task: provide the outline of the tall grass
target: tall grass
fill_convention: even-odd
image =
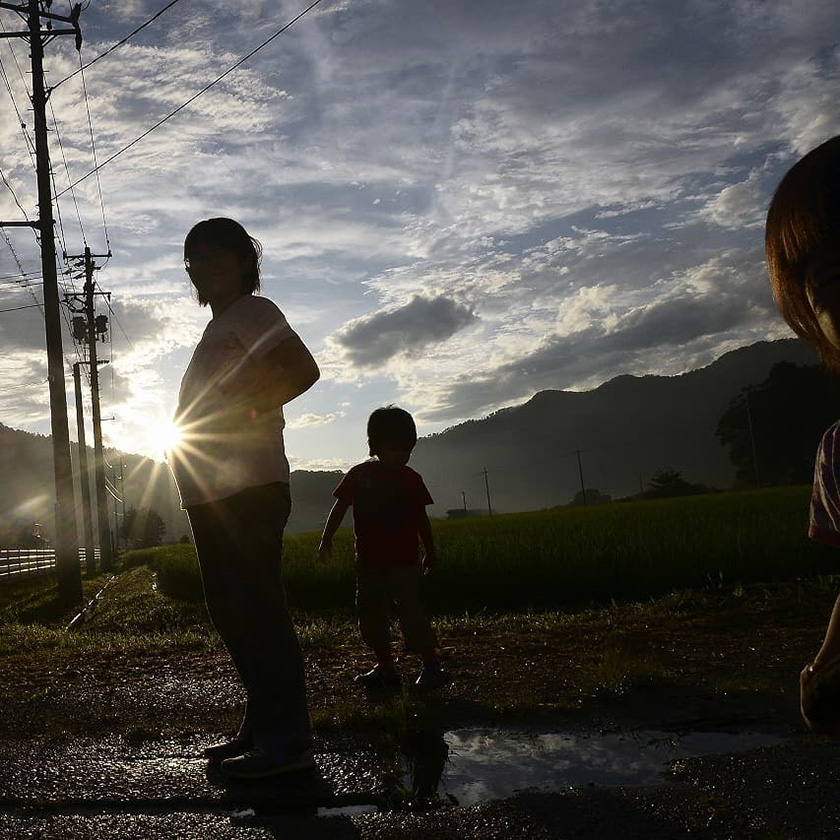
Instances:
[[[432,523],[439,557],[439,569],[424,582],[424,597],[431,610],[440,613],[488,610],[550,610],[580,604],[638,599],[685,587],[778,580],[836,571],[840,566],[840,552],[812,543],[806,538],[809,489],[802,486],[674,499],[627,503]],[[284,571],[290,604],[303,611],[351,611],[354,589],[352,534],[346,528],[336,535],[333,565],[321,567],[316,558],[318,534],[287,535],[285,542]],[[156,554],[160,591],[178,597],[191,590],[193,598],[200,593],[197,565],[191,545],[161,548]]]

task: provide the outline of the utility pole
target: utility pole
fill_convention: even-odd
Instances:
[[[119,506],[121,500],[116,489],[116,485],[117,475],[115,466],[109,465],[112,480],[110,484],[112,489],[110,493],[113,503],[114,530],[113,528],[114,552],[118,554],[120,547]]]
[[[461,491],[463,507],[464,511],[467,511],[467,506],[465,492]]]
[[[484,478],[486,491],[488,510],[488,515],[491,516],[493,515],[490,493],[489,483],[488,476],[488,471],[486,466],[483,471]]]
[[[752,389],[748,386],[744,391],[744,401],[746,412],[753,464],[755,483],[757,488],[761,487],[756,446],[749,400],[749,395]]]
[[[586,506],[587,502],[586,492],[581,459],[581,450],[577,448],[576,453],[580,480],[582,497],[583,505]]]
[[[89,247],[85,247],[84,255],[65,255],[68,260],[84,260],[85,280],[82,299],[77,295],[66,295],[65,300],[73,312],[84,311],[84,316],[72,319],[74,338],[87,344],[92,403],[92,415],[94,442],[94,469],[96,493],[97,523],[102,571],[109,571],[113,565],[113,555],[108,510],[103,441],[102,436],[100,395],[98,366],[108,360],[99,361],[97,351],[97,340],[104,340],[107,333],[107,316],[96,316],[94,302],[96,294],[108,296],[106,292],[95,292],[94,272],[98,267],[93,261],[93,257],[110,257],[110,254],[93,255]]]
[[[87,457],[87,452],[80,372],[81,362],[75,362],[73,368],[78,437],[80,484],[82,500],[85,558],[86,571],[88,575],[94,574],[96,569],[95,548],[92,519],[90,488],[90,475]]]
[[[115,543],[118,550],[120,543],[120,535],[122,531],[123,547],[128,547],[127,535],[125,533],[125,517],[126,511],[125,504],[124,471],[123,454],[119,451],[115,451],[115,454],[118,458],[119,473],[117,473],[117,465],[108,465],[111,471],[112,480],[111,484],[113,488],[112,496],[114,505],[114,527]],[[117,481],[119,481],[119,489],[117,486]]]
[[[0,38],[21,37],[29,40],[32,77],[32,95],[36,156],[36,172],[39,220],[31,225],[39,231],[43,288],[55,488],[55,523],[56,563],[59,601],[66,607],[82,602],[82,590],[67,407],[55,249],[46,112],[47,95],[44,85],[43,62],[44,46],[57,35],[75,34],[77,50],[82,43],[78,20],[82,4],[75,4],[69,17],[40,11],[39,0],[29,0],[24,4],[0,3],[0,9],[12,10],[29,23],[26,31],[0,33]],[[52,28],[53,21],[71,24],[71,29]],[[48,30],[41,31],[41,18],[47,19]]]

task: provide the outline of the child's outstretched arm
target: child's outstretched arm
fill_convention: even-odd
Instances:
[[[424,574],[428,574],[433,571],[437,564],[436,554],[435,550],[430,522],[425,507],[421,511],[418,524],[418,532],[424,548],[424,557],[422,563],[422,569]]]
[[[350,502],[337,498],[329,514],[324,529],[318,551],[319,559],[322,563],[327,563],[331,560],[332,546],[332,541],[335,533],[339,527],[347,510],[350,506]]]

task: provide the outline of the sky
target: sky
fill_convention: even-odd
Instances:
[[[276,302],[319,362],[322,380],[287,408],[286,445],[293,469],[341,469],[366,458],[365,418],[377,406],[394,402],[414,412],[421,436],[524,402],[541,389],[589,389],[620,374],[675,374],[706,365],[729,349],[792,335],[774,309],[763,262],[763,220],[773,189],[795,159],[840,131],[840,21],[835,0],[515,0],[325,0],[220,82],[71,191],[68,187],[195,95],[305,8],[306,0],[180,0],[125,44],[64,82],[80,65],[73,38],[58,36],[46,46],[51,151],[61,253],[111,252],[96,280],[110,295],[110,341],[100,346],[105,444],[163,460],[163,428],[174,409],[180,379],[211,313],[192,298],[182,259],[183,236],[197,220],[219,215],[237,218],[263,244],[263,294]],[[7,228],[0,242],[0,311],[0,373],[0,423],[49,434],[49,410],[38,247],[31,229]],[[20,38],[0,41],[4,86],[0,91],[0,219],[37,218],[27,46]],[[81,14],[82,61],[89,62],[164,8],[165,0],[90,0]],[[71,365],[81,351],[64,330],[71,437],[76,435]],[[0,10],[5,30],[21,29],[17,15]],[[62,273],[62,291],[80,290],[80,282]]]

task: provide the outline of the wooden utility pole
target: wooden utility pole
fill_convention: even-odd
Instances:
[[[483,470],[486,492],[487,501],[488,509],[488,515],[492,516],[493,514],[490,493],[488,473],[486,466]]]
[[[582,467],[581,456],[581,449],[576,449],[577,462],[579,471],[580,485],[581,483],[582,502],[585,507],[587,504],[587,499],[584,479]]]
[[[90,475],[87,457],[87,452],[80,372],[81,362],[76,362],[73,366],[75,400],[76,405],[80,484],[82,503],[86,574],[92,575],[96,569],[95,548],[92,519],[90,488]]]
[[[757,488],[761,487],[757,453],[751,412],[749,398],[752,388],[749,386],[743,390],[744,396],[744,402],[748,424],[748,430],[750,442],[755,482]]]
[[[94,257],[109,257],[111,254],[93,255],[89,247],[85,247],[84,255],[75,256],[67,255],[67,259],[84,261],[85,279],[82,299],[77,295],[68,295],[64,297],[73,309],[74,302],[84,312],[83,327],[77,336],[87,344],[90,375],[94,445],[94,470],[96,494],[97,528],[102,571],[109,571],[113,565],[113,552],[109,519],[103,442],[102,438],[100,394],[98,368],[100,363],[108,363],[98,359],[97,342],[105,336],[107,329],[107,317],[95,315],[94,299],[97,294],[108,294],[95,292],[94,271],[98,268],[93,261]]]
[[[66,607],[82,602],[82,589],[66,395],[57,274],[56,267],[46,110],[47,96],[44,85],[43,63],[44,45],[58,35],[75,34],[77,49],[82,44],[78,21],[82,4],[75,5],[69,17],[41,11],[38,0],[29,0],[21,6],[0,1],[0,8],[14,11],[29,24],[24,32],[2,32],[0,37],[21,37],[29,40],[32,75],[32,96],[36,157],[36,172],[39,220],[32,225],[40,232],[41,264],[42,270],[55,488],[55,545],[59,600]],[[41,17],[49,20],[72,24],[72,29],[51,28],[41,31]]]

